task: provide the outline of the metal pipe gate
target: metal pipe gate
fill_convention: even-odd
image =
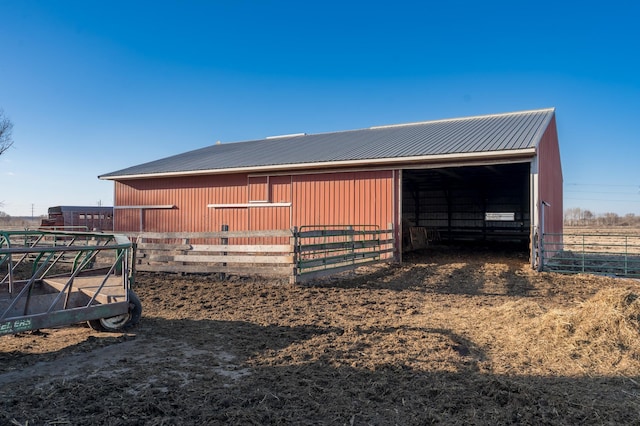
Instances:
[[[626,277],[640,277],[640,235],[630,234],[610,234],[606,233],[568,234],[544,233],[541,242],[541,259],[543,271],[566,273],[585,273]]]
[[[392,230],[381,230],[377,225],[317,225],[313,226],[304,226],[293,230],[295,242],[295,268],[294,275],[299,279],[309,279],[350,269],[365,264],[387,259],[392,255],[394,243]]]

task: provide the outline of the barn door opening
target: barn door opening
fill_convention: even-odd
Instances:
[[[411,251],[437,244],[471,244],[503,247],[508,244],[516,248],[528,249],[531,230],[530,205],[530,163],[521,163],[423,169],[403,170],[402,201],[403,251]]]

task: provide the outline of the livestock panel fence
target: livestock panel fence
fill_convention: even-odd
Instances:
[[[590,233],[544,233],[541,243],[541,250],[542,270],[551,272],[570,273],[585,273],[626,277],[640,277],[640,233],[610,233],[592,232]]]
[[[295,238],[295,257],[296,275],[301,279],[310,279],[352,269],[358,266],[390,259],[393,255],[394,246],[393,233],[390,229],[381,230],[377,225],[360,225],[326,226],[318,225],[316,226],[304,226],[294,230]]]
[[[365,264],[388,260],[393,257],[394,243],[392,231],[369,225],[339,226],[308,226],[283,230],[202,232],[194,233],[167,233],[145,232],[136,235],[136,255],[135,268],[139,271],[182,273],[218,274],[222,278],[229,275],[287,278],[292,282],[300,282],[354,268]]]

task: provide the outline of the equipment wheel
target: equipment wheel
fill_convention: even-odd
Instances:
[[[139,322],[141,318],[142,312],[142,305],[137,295],[133,290],[129,290],[128,295],[129,293],[130,308],[129,315],[130,313],[130,318],[128,322],[125,326],[125,328],[136,326]]]
[[[138,324],[140,320],[142,312],[142,305],[136,294],[131,290],[128,291],[130,305],[129,312],[119,315],[107,318],[102,318],[88,321],[89,326],[93,329],[98,331],[119,332],[134,326]]]

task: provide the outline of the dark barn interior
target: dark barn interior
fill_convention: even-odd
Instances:
[[[524,249],[528,247],[530,235],[530,163],[519,163],[425,169],[403,169],[402,199],[403,251],[409,251],[423,248],[432,243],[483,243],[515,243]]]

